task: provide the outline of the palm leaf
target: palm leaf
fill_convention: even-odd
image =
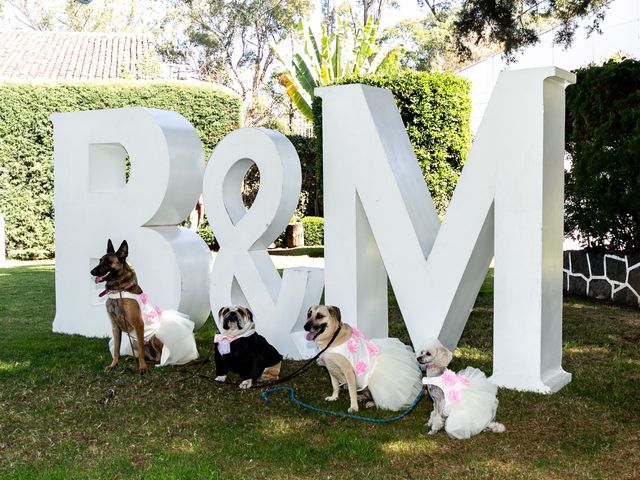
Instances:
[[[375,38],[377,31],[378,21],[373,21],[370,16],[363,30],[359,32],[354,52],[355,54],[355,59],[353,67],[353,74],[358,74],[369,56],[373,50],[373,47],[375,43]]]
[[[333,54],[332,58],[333,76],[334,79],[340,79],[342,76],[342,58],[341,42],[340,35],[336,33],[335,38],[335,42]]]
[[[308,27],[308,38],[311,45],[315,54],[318,66],[321,66],[322,62],[322,57],[319,49],[313,32],[311,28],[312,27]],[[311,56],[309,53],[307,55]]]
[[[317,83],[312,73],[307,64],[304,60],[300,54],[295,54],[294,57],[293,65],[296,73],[296,77],[304,90],[313,98],[314,96],[314,90],[317,86]]]
[[[383,55],[381,51],[376,55],[370,66],[370,71],[377,73],[382,73],[390,67],[397,63],[400,51],[400,47],[396,47],[389,50]]]
[[[293,81],[290,75],[285,72],[282,72],[278,74],[279,83],[285,88],[286,92],[296,107],[309,121],[313,120],[312,110],[309,104],[302,95],[301,95],[297,86]]]
[[[322,85],[328,85],[331,83],[330,78],[330,73],[329,63],[323,59],[321,67],[321,75]]]
[[[330,84],[333,76],[333,71],[330,67],[332,63],[331,58],[330,52],[329,45],[330,40],[326,32],[326,28],[323,24],[322,31],[321,45],[322,49],[321,51],[322,61],[322,70],[324,85]]]

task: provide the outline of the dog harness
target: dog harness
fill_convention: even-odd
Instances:
[[[139,305],[144,323],[144,341],[147,342],[154,336],[159,326],[159,318],[162,313],[162,308],[151,305],[147,293],[135,294],[125,291],[121,292],[108,292],[108,298],[117,300],[122,299],[134,299]],[[135,329],[128,334],[135,339]]]
[[[352,337],[346,342],[337,346],[328,348],[326,353],[336,353],[341,355],[349,361],[356,375],[356,386],[358,391],[365,389],[368,385],[369,377],[375,366],[375,363],[380,352],[378,347],[370,340],[365,337],[357,327],[352,328]]]
[[[470,383],[469,379],[464,375],[457,374],[451,370],[447,369],[438,377],[423,377],[423,385],[433,385],[439,388],[444,392],[445,408],[451,404],[455,404],[461,400]]]
[[[242,338],[248,337],[252,335],[256,332],[255,329],[250,329],[242,334],[237,336],[222,334],[215,334],[214,339],[214,343],[217,344],[217,349],[221,355],[225,355],[230,353],[231,346],[230,343],[235,340]]]

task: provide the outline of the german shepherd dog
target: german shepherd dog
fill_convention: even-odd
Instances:
[[[113,360],[107,368],[112,369],[118,365],[123,331],[127,333],[134,332],[137,344],[134,350],[137,354],[140,373],[145,373],[147,369],[146,361],[159,362],[163,346],[162,342],[154,336],[145,346],[144,339],[144,322],[140,308],[136,300],[129,298],[122,298],[118,299],[108,298],[106,302],[106,308],[111,320],[114,345]],[[136,275],[126,262],[128,254],[128,245],[126,241],[122,242],[119,248],[116,252],[110,239],[107,244],[107,253],[101,257],[99,264],[89,272],[96,277],[95,283],[106,282],[105,290],[99,296],[103,296],[110,293],[129,292],[133,294],[142,294],[143,292],[137,281]]]

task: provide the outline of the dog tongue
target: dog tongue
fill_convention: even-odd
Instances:
[[[314,332],[309,332],[308,334],[307,332],[306,339],[308,341],[313,341],[314,339]]]

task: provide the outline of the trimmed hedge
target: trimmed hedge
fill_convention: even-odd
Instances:
[[[312,216],[308,217],[304,217],[301,221],[303,225],[305,246],[315,246],[324,245],[324,219],[321,217],[315,217]]]
[[[449,73],[432,73],[401,70],[400,72],[381,75],[365,75],[348,77],[339,83],[344,84],[360,83],[389,89],[393,93],[407,132],[435,205],[441,214],[445,211],[458,179],[471,144],[470,117],[471,111],[470,84],[467,80]],[[321,198],[322,184],[322,138],[321,99],[317,96],[313,104],[314,121],[314,133],[318,139],[317,152],[317,195]]]
[[[67,83],[45,84],[0,83],[0,211],[5,215],[7,235],[7,253],[10,258],[25,259],[51,258],[54,254],[52,125],[48,117],[55,112],[142,106],[177,111],[190,121],[200,135],[207,157],[224,135],[241,126],[242,103],[238,96],[206,84],[178,83],[111,82],[107,83]]]
[[[578,237],[584,246],[615,251],[640,252],[640,60],[610,60],[601,66],[591,66],[577,71],[577,83],[566,88],[566,149],[572,158],[571,168],[566,174],[565,231],[570,236]]]

